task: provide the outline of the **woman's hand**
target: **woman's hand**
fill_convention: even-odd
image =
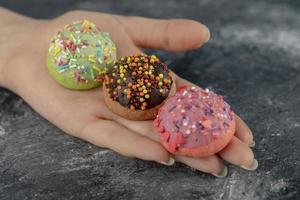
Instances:
[[[109,148],[125,156],[154,161],[169,165],[174,164],[174,159],[199,170],[219,176],[227,175],[227,168],[223,165],[223,160],[248,169],[253,169],[257,167],[257,163],[249,146],[253,143],[253,137],[251,131],[241,119],[237,116],[237,130],[235,136],[226,148],[216,155],[205,158],[192,158],[180,156],[171,157],[167,151],[159,144],[159,138],[152,125],[152,121],[133,121],[127,120],[111,112],[104,103],[101,88],[87,91],[75,91],[63,88],[59,85],[49,76],[46,65],[46,53],[51,37],[66,24],[79,20],[86,19],[91,20],[102,30],[110,33],[118,48],[118,56],[140,53],[140,47],[162,49],[172,51],[182,51],[197,48],[209,40],[209,31],[205,26],[197,22],[189,20],[157,20],[138,17],[126,17],[93,12],[79,11],[69,12],[59,17],[49,21],[32,19],[12,13],[0,8],[0,24],[2,28],[0,35],[1,46],[0,61],[0,84],[5,87],[17,93],[39,113],[51,122],[69,134],[87,141],[101,147]],[[176,86],[192,84],[176,76]]]

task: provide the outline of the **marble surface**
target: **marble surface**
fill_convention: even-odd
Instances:
[[[52,18],[68,10],[83,9],[129,15],[139,15],[160,18],[189,18],[201,21],[210,27],[213,39],[202,49],[183,53],[172,53],[156,51],[178,74],[199,85],[210,88],[223,95],[237,113],[241,115],[253,130],[256,142],[254,151],[260,167],[254,172],[248,172],[230,165],[228,178],[218,179],[206,174],[192,170],[180,164],[170,167],[165,167],[158,164],[125,158],[109,150],[99,148],[67,135],[34,112],[22,99],[8,91],[0,88],[0,199],[31,199],[158,199],[162,200],[173,199],[247,199],[251,200],[262,199],[300,199],[300,23],[300,1],[274,1],[202,0],[178,1],[172,0],[158,1],[119,0],[107,1],[91,0],[87,1],[71,0],[57,1],[43,0],[0,0],[1,5],[33,17],[42,18]]]

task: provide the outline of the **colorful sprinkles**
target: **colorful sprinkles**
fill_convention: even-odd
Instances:
[[[109,92],[110,96],[113,100],[119,102],[123,106],[133,110],[144,110],[152,108],[161,103],[168,97],[173,82],[171,74],[166,65],[161,62],[155,55],[150,56],[142,54],[138,55],[134,55],[120,58],[116,64],[111,68],[107,69],[105,76],[105,85]]]
[[[221,137],[225,134],[227,129],[233,119],[233,113],[231,110],[229,105],[224,101],[222,97],[214,93],[207,89],[203,89],[198,87],[194,87],[188,88],[185,86],[178,89],[177,93],[173,96],[167,99],[164,105],[160,109],[156,119],[154,121],[154,125],[157,129],[160,135],[161,139],[169,145],[169,149],[171,153],[175,153],[181,146],[190,148],[202,145],[208,144],[212,141]]]
[[[113,65],[116,59],[116,45],[113,43],[109,34],[104,32],[100,32],[95,25],[95,24],[87,20],[82,21],[79,21],[66,25],[63,30],[58,32],[52,39],[49,50],[49,54],[58,72],[67,76],[73,77],[75,81],[87,83],[91,81],[103,81],[104,68]]]

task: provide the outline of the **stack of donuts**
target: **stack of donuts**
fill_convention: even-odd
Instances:
[[[116,54],[117,48],[109,34],[98,29],[95,24],[87,20],[83,20],[67,25],[52,38],[47,55],[47,63],[49,74],[62,86],[70,89],[79,90],[85,90],[103,86],[104,101],[109,109],[113,112],[129,120],[154,120],[153,123],[161,139],[161,143],[170,153],[194,157],[204,157],[212,155],[223,149],[230,141],[235,131],[235,123],[234,114],[229,105],[224,101],[222,97],[208,90],[196,86],[192,87],[183,86],[176,90],[175,77],[166,64],[162,63],[159,58],[154,55],[149,56],[144,54],[134,55],[129,55],[118,59]]]

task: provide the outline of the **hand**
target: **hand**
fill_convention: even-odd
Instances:
[[[1,47],[7,51],[1,51],[2,64],[0,63],[1,71],[0,84],[5,87],[17,93],[39,113],[44,117],[67,133],[101,147],[109,148],[125,156],[154,161],[170,165],[174,163],[174,159],[169,154],[159,143],[159,138],[152,125],[152,121],[133,121],[127,120],[111,112],[104,103],[101,88],[87,91],[75,91],[66,89],[57,84],[49,75],[46,67],[45,56],[51,37],[66,24],[78,20],[87,19],[92,21],[102,30],[110,33],[118,48],[118,56],[140,53],[139,47],[155,48],[173,51],[182,51],[197,48],[209,40],[209,30],[204,26],[197,22],[189,20],[156,20],[137,17],[126,17],[92,12],[78,11],[69,12],[59,17],[49,21],[31,19],[0,9],[0,19],[11,19],[0,23],[4,27],[0,33]],[[180,156],[174,156],[175,160],[186,164],[199,170],[219,176],[224,176],[227,172],[222,159],[239,166],[251,169],[255,163],[253,153],[249,147],[253,140],[252,132],[241,119],[237,116],[237,131],[229,145],[217,155],[206,158],[192,158]],[[176,86],[192,84],[176,76]]]

